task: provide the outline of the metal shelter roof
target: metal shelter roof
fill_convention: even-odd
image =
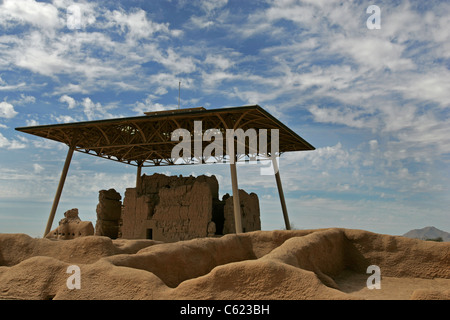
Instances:
[[[213,109],[208,110],[203,108],[179,109],[170,111],[148,112],[144,116],[110,119],[94,121],[15,128],[19,131],[63,143],[77,151],[96,156],[132,165],[145,167],[159,165],[172,165],[176,164],[171,156],[172,149],[180,141],[171,141],[171,134],[177,129],[184,129],[194,133],[194,121],[201,121],[203,133],[208,129],[218,129],[223,135],[224,145],[226,145],[226,129],[240,129],[244,130],[253,129],[257,132],[261,129],[269,130],[274,129],[279,129],[279,154],[292,151],[314,150],[314,147],[258,105],[247,106]],[[238,155],[238,157],[249,156],[247,146],[245,155]],[[211,142],[203,140],[203,148]],[[223,157],[217,161],[226,161],[226,157]],[[270,134],[268,134],[268,145],[270,145]]]

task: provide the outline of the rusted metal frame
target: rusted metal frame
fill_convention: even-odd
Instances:
[[[129,161],[118,160],[116,156],[112,155],[101,154],[93,153],[96,151],[90,150],[86,152],[79,149],[75,149],[75,151],[82,152],[90,155],[93,156],[108,160],[109,160],[121,163],[136,166],[133,164],[127,162]],[[115,158],[112,158],[113,157]]]
[[[159,130],[161,126],[159,125],[157,126],[153,126],[154,131],[153,132],[149,138],[148,138],[146,142],[148,143],[149,142],[157,135]],[[156,122],[157,124],[159,123],[157,122]],[[163,140],[162,138],[161,140]]]
[[[66,132],[60,129],[55,129],[53,134],[54,136],[57,132],[59,133],[63,136],[65,141],[66,141],[66,144],[70,144],[72,140],[72,138],[68,136]]]
[[[44,233],[44,238],[50,232],[54,219],[63,189],[68,172],[73,155],[75,150],[76,140],[79,134],[75,132],[72,138],[68,142],[69,149],[66,157],[64,165],[60,178],[59,183],[57,188],[52,206]]]
[[[291,230],[291,228],[288,213],[285,199],[283,190],[282,185],[279,169],[276,157],[272,157],[272,163],[275,174],[275,177],[278,191],[280,199],[282,210],[283,215],[285,223],[286,230]]]
[[[102,129],[98,126],[93,126],[96,128],[101,132],[107,143],[108,144],[110,144],[109,138],[108,137],[104,131],[103,129]]]
[[[134,150],[134,147],[130,147],[132,148],[129,148],[127,152],[123,155],[122,154],[121,159],[126,159],[126,157],[130,152]]]
[[[175,124],[177,128],[178,129],[182,128],[181,127],[176,119],[171,119]]]
[[[129,132],[125,131],[127,133],[125,134],[119,134],[122,139],[123,142],[128,145],[132,145],[132,142],[140,135],[136,134],[132,134]],[[135,130],[139,132],[139,129],[136,128],[131,126],[131,125],[127,123],[126,126],[130,128],[132,128],[132,130]]]
[[[117,144],[116,143],[119,139],[123,142],[125,142],[123,138],[120,133],[114,132],[113,135],[112,140],[110,142],[111,145]],[[115,131],[119,130],[118,129],[117,125],[116,127],[115,125]]]
[[[46,135],[45,135],[48,139],[50,137],[50,133],[53,131],[51,129],[47,129]],[[44,137],[44,135],[41,136]],[[39,133],[38,135],[40,135]]]
[[[219,114],[216,114],[216,115],[222,123],[225,129],[229,129],[229,127],[223,116]]]
[[[109,127],[109,131],[113,130],[112,134],[114,135],[114,140],[110,142],[112,145],[116,144],[118,140],[122,141],[122,143],[126,144],[130,144],[130,143],[134,138],[133,136],[131,140],[126,138],[130,136],[132,136],[126,130],[123,130],[127,127],[128,128],[137,129],[130,126],[130,123],[125,122],[115,123],[114,125]],[[124,133],[128,133],[128,134],[125,135]]]
[[[70,146],[67,154],[63,169],[61,174],[60,179],[58,186],[53,203],[49,216],[46,227],[43,237],[45,238],[50,231],[52,226],[57,209],[62,192],[65,182],[71,161],[74,151],[74,147]]]
[[[138,130],[138,131],[140,134],[142,138],[142,141],[145,142],[146,142],[146,139],[145,134],[141,127],[135,122],[131,122]]]
[[[168,122],[166,119],[161,123],[158,122],[158,127],[156,131],[155,129],[155,134],[159,137],[161,142],[163,142],[167,141],[166,139],[161,136],[160,130],[163,129],[164,125]],[[153,137],[155,135],[152,135],[152,139]],[[150,141],[151,140],[147,141],[150,142]]]
[[[76,148],[78,149],[89,149],[93,150],[98,149],[102,149],[121,148],[136,147],[151,146],[158,145],[171,144],[175,144],[179,142],[175,141],[162,141],[160,142],[150,142],[144,143],[130,144],[114,145],[94,146],[84,146]]]
[[[154,151],[154,152],[158,157],[159,155],[159,159],[164,159],[165,157],[161,155],[158,151]]]
[[[78,149],[81,148],[89,148],[89,145],[93,145],[95,146],[99,145],[104,138],[105,138],[107,143],[109,143],[109,137],[108,139],[106,133],[102,131],[95,127],[90,127],[92,128],[86,128],[87,131],[83,131],[82,133],[82,137],[80,137],[76,144]],[[93,138],[99,136],[98,137],[93,143],[92,140]],[[98,131],[102,132],[102,135],[98,136],[98,132]]]
[[[243,113],[235,123],[233,129],[235,130],[237,129],[240,122],[249,112],[250,111],[247,111]]]
[[[249,120],[244,123],[243,123],[241,127],[244,129],[244,128],[248,128],[246,127],[251,123],[257,123],[261,120],[263,119],[251,119]],[[258,130],[261,129],[268,129],[270,128],[266,128],[266,123],[264,123],[261,125],[255,126]]]
[[[153,156],[154,152],[155,151],[149,150],[144,151],[146,152],[140,152],[136,154],[136,157],[142,157],[142,160],[141,160],[144,164],[147,161]]]

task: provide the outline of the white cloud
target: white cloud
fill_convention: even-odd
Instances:
[[[154,102],[154,100],[158,99],[158,96],[150,94],[144,99],[146,100],[142,101],[136,102],[132,110],[136,112],[140,116],[144,115],[144,112],[150,112],[168,110],[175,109],[175,106],[167,106],[160,103]]]
[[[58,15],[58,10],[51,4],[42,2],[38,2],[34,0],[4,0],[0,7],[0,23],[7,27],[16,24],[30,24],[43,30],[51,30],[62,26],[62,21]]]
[[[204,15],[190,16],[189,22],[186,26],[186,28],[193,28],[206,29],[214,27],[217,25],[221,25],[225,23],[229,15],[227,10],[225,8],[228,3],[228,0],[199,0],[195,1],[188,1],[189,5],[193,5],[197,7],[202,11],[199,13]]]
[[[115,10],[111,12],[107,12],[106,16],[109,22],[106,26],[116,26],[120,29],[122,33],[127,33],[129,40],[133,40],[149,38],[154,34],[159,32],[169,34],[172,32],[169,29],[169,24],[165,23],[157,23],[147,19],[147,15],[145,11],[141,9],[137,9],[133,11],[128,13],[123,10]],[[179,36],[179,31],[174,34]]]
[[[202,9],[203,10],[208,13],[210,13],[215,10],[220,9],[227,5],[228,1],[229,0],[200,0],[202,1],[198,1],[198,3]]]
[[[21,93],[19,98],[17,100],[11,101],[15,104],[22,105],[33,103],[37,102],[36,101],[36,98],[33,96],[26,95],[23,93]]]
[[[339,124],[344,125],[355,128],[366,129],[364,128],[375,130],[379,126],[379,122],[377,118],[370,114],[365,110],[351,108],[347,107],[337,108],[320,108],[314,105],[310,107],[309,106],[308,111],[313,115],[315,122],[330,123]]]
[[[400,83],[394,85],[393,88],[401,92],[407,97],[419,100],[426,100],[439,103],[440,107],[446,108],[450,108],[450,97],[448,93],[450,90],[450,71],[446,69],[432,67],[424,73],[409,75],[409,77]]]
[[[339,36],[341,37],[335,36],[331,46],[331,50],[351,56],[356,61],[360,67],[377,70],[383,70],[384,68],[388,68],[395,72],[398,71],[407,69],[412,70],[416,66],[411,59],[403,58],[402,56],[406,49],[404,45],[394,43],[386,39],[382,39],[374,37],[348,37],[344,35]]]
[[[20,88],[22,88],[27,85],[26,84],[25,82],[21,82],[21,83],[14,85],[0,85],[0,91],[11,91],[16,90]],[[4,82],[0,82],[0,84],[6,83]]]
[[[37,120],[33,119],[27,119],[26,121],[26,125],[29,126],[38,126],[39,124],[39,122]]]
[[[0,133],[0,148],[3,148],[9,146],[9,144],[10,144],[8,139],[6,138]]]
[[[378,146],[378,141],[376,140],[370,140],[369,143],[371,151],[373,151],[377,150]]]
[[[15,116],[19,113],[15,111],[13,105],[7,102],[0,102],[0,117],[3,118],[10,119],[15,117]]]
[[[211,87],[215,87],[219,85],[223,82],[225,81],[234,80],[239,78],[239,75],[238,75],[224,71],[216,71],[212,72],[202,72],[202,78],[203,82],[206,87],[207,88]]]
[[[57,122],[58,123],[69,123],[76,122],[76,119],[71,116],[67,115],[58,115],[60,116],[51,115],[51,118]]]
[[[33,167],[34,173],[40,174],[38,173],[41,173],[44,169],[44,167],[36,163],[32,165],[34,166]]]
[[[5,137],[0,133],[0,148],[15,149],[22,149],[26,147],[26,145],[17,140],[13,139],[14,140],[10,140]]]
[[[204,62],[204,63],[212,65],[221,70],[225,70],[229,68],[235,64],[235,62],[219,54],[207,54],[206,58]]]
[[[69,72],[72,68],[75,62],[69,60],[64,57],[64,50],[67,50],[58,45],[58,40],[50,41],[45,34],[43,34],[38,31],[33,31],[30,33],[25,35],[24,38],[11,40],[9,50],[5,52],[10,59],[16,66],[30,70],[36,73],[48,76],[53,76],[57,74]]]
[[[111,105],[109,106],[104,106],[103,107],[101,103],[95,103],[88,97],[81,102],[81,104],[83,107],[83,111],[88,120],[102,119],[107,118],[111,118],[114,116],[107,111],[112,108],[116,107]]]
[[[214,23],[213,21],[208,18],[210,17],[204,16],[200,17],[196,16],[192,16],[190,20],[192,26],[202,29],[211,27],[215,24]]]
[[[110,11],[105,8],[90,6],[83,2],[78,4],[82,9],[90,14],[96,14],[99,19],[92,26],[92,30],[80,30],[74,31],[66,28],[58,29],[53,32],[41,32],[35,29],[25,30],[19,36],[7,35],[0,35],[0,66],[8,67],[13,66],[29,70],[35,73],[50,77],[55,80],[61,76],[70,75],[71,83],[61,83],[60,88],[55,88],[54,94],[88,93],[105,88],[118,88],[122,90],[135,90],[144,88],[143,82],[138,78],[142,75],[141,64],[151,61],[156,61],[175,74],[190,73],[196,70],[195,62],[191,57],[185,56],[171,48],[161,49],[158,44],[159,40],[163,41],[170,37],[177,37],[181,36],[181,31],[169,29],[168,23],[157,23],[147,18],[146,12],[142,10],[131,10],[127,12],[122,10]],[[55,5],[59,8],[61,13],[74,2],[68,1],[56,1]],[[12,86],[1,82],[0,90],[12,90],[24,87],[25,83]],[[116,35],[124,34],[124,40]],[[157,35],[163,36],[160,40]]]
[[[176,75],[184,73],[193,73],[196,69],[196,65],[194,59],[191,57],[185,57],[176,52],[172,48],[168,48],[166,55],[162,54],[158,51],[155,51],[153,57],[155,61],[163,65],[170,70]]]
[[[74,109],[77,103],[76,103],[75,99],[67,95],[62,95],[59,100],[60,102],[64,102],[68,104],[68,109]]]

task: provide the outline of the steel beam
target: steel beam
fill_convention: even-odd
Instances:
[[[282,184],[278,165],[277,160],[275,156],[271,156],[272,160],[273,168],[277,185],[279,195],[283,214],[284,219],[286,228],[286,230],[291,230],[291,228],[285,200]]]
[[[71,161],[74,151],[74,147],[70,147],[68,151],[63,169],[61,175],[58,187],[55,196],[50,214],[48,220],[44,235],[44,238],[51,231],[51,227],[53,223],[62,192],[67,175]]]

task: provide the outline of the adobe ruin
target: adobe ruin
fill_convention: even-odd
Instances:
[[[233,197],[226,194],[219,200],[219,185],[215,176],[184,177],[180,176],[168,176],[156,173],[150,176],[144,175],[140,177],[139,188],[127,188],[124,197],[120,220],[116,220],[117,214],[109,214],[107,208],[117,211],[117,205],[120,201],[120,195],[112,189],[107,191],[100,191],[97,213],[96,235],[103,235],[115,238],[114,230],[117,230],[117,238],[130,239],[150,239],[167,242],[172,242],[197,238],[218,236],[235,232],[234,217]],[[254,192],[249,194],[243,190],[239,190],[240,202],[242,217],[242,226],[244,232],[261,230],[259,201],[258,197]],[[105,223],[109,218],[108,229],[104,227]]]
[[[106,236],[115,239],[119,237],[119,224],[121,219],[122,211],[121,195],[113,189],[108,190],[101,190],[99,193],[99,202],[96,209],[97,215],[97,220],[95,228],[95,235]]]
[[[72,208],[74,209],[69,210],[64,213],[64,218],[60,220],[57,228],[49,232],[44,238],[50,239],[67,240],[75,239],[81,237],[89,236],[94,235],[94,227],[90,221],[82,221],[79,217],[79,213],[77,208]]]

